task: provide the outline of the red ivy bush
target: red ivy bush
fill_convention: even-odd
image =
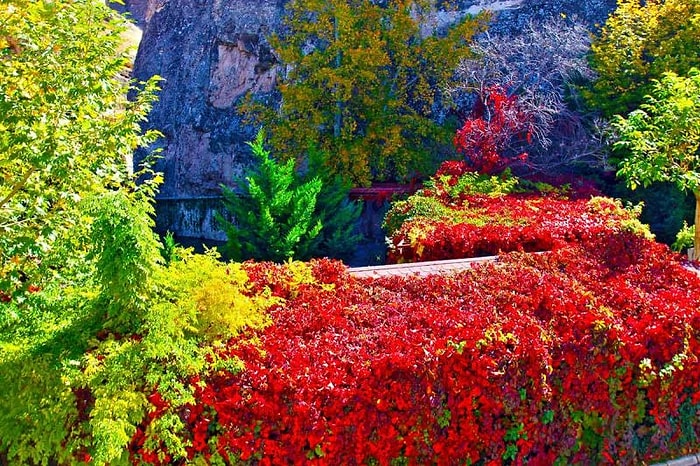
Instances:
[[[501,249],[520,243],[519,249],[550,249],[546,254],[509,253],[498,260],[455,274],[362,279],[348,275],[342,263],[322,260],[304,264],[246,263],[245,268],[252,283],[247,292],[277,298],[269,312],[273,325],[231,340],[219,349],[221,357],[243,361],[246,369],[235,374],[224,370],[191,382],[198,386],[193,403],[179,412],[189,444],[181,462],[262,465],[295,464],[345,465],[560,464],[639,464],[678,456],[700,448],[700,275],[684,267],[679,256],[635,231],[640,226],[632,214],[610,199],[571,200],[554,197],[465,195],[455,197],[453,192],[447,196],[464,217],[499,219],[494,225],[482,224]],[[177,461],[147,421],[137,429],[130,446],[132,462],[163,464]],[[150,421],[169,412],[160,394],[152,393]],[[442,220],[442,230],[470,234],[462,224]],[[453,249],[476,248],[478,237],[458,243]],[[440,250],[424,240],[425,250]]]
[[[292,285],[288,267],[265,263],[246,266],[255,290],[271,290],[282,299],[270,314],[275,323],[251,339],[231,341],[222,353],[242,359],[247,369],[236,375],[222,371],[200,382],[196,403],[180,413],[190,435],[189,460],[222,461],[226,464],[498,464],[632,464],[667,458],[698,448],[700,431],[700,276],[684,268],[665,247],[623,231],[614,235],[596,235],[586,243],[568,245],[545,255],[512,254],[501,256],[499,261],[453,275],[359,279],[347,275],[342,264],[325,260],[310,263],[315,281]],[[163,448],[144,447],[149,425],[142,425],[132,443],[133,462],[165,463],[171,459]],[[153,417],[162,412],[162,399],[152,395]]]
[[[531,194],[517,194],[494,197],[483,195],[465,197],[463,206],[452,206],[453,216],[436,219],[417,216],[404,223],[391,237],[387,262],[412,262],[484,256],[519,250],[528,252],[547,251],[567,243],[586,241],[600,234],[611,234],[631,229],[641,232],[645,229],[635,218],[635,213],[623,209],[618,201],[597,197],[589,200],[581,199],[574,200]]]
[[[523,162],[527,159],[527,154],[516,147],[531,143],[533,133],[536,126],[532,115],[526,111],[519,102],[517,95],[510,95],[500,86],[490,86],[480,93],[476,104],[470,116],[456,133],[454,140],[454,144],[458,152],[464,155],[466,163],[475,171],[486,174],[491,174],[499,172],[518,161]]]
[[[618,200],[590,196],[597,193],[590,184],[578,183],[560,188],[541,182],[525,182],[512,177],[507,173],[497,176],[486,176],[472,173],[464,162],[446,162],[424,188],[406,201],[395,202],[385,218],[385,228],[390,236],[387,263],[413,262],[485,256],[514,251],[548,251],[566,244],[587,241],[599,235],[615,234],[624,231],[632,231],[651,238],[648,229],[637,220],[640,211],[624,209]]]

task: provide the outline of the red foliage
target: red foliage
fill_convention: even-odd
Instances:
[[[190,457],[217,452],[233,464],[365,464],[372,459],[382,466],[402,457],[410,464],[450,465],[471,462],[548,465],[563,459],[567,464],[642,463],[698,447],[700,395],[700,277],[682,266],[666,247],[623,231],[611,234],[591,233],[584,243],[567,243],[545,255],[515,253],[501,256],[499,261],[453,275],[359,279],[347,275],[342,264],[325,260],[311,262],[318,284],[291,286],[287,268],[267,263],[246,265],[256,291],[268,286],[285,301],[270,311],[275,324],[258,334],[259,342],[232,341],[225,354],[243,359],[246,369],[238,375],[221,372],[210,377],[196,395],[197,403],[181,415],[191,434]],[[146,458],[135,443],[134,458]],[[153,396],[156,413],[163,403]]]
[[[455,179],[471,171],[468,164],[464,161],[455,161],[449,160],[442,163],[433,178],[438,179],[444,176],[448,176],[452,179]]]
[[[492,196],[483,195],[466,195],[458,202],[452,201],[452,208],[461,222],[455,222],[449,219],[437,220],[418,217],[405,222],[391,237],[387,261],[391,263],[412,262],[486,256],[512,251],[547,251],[567,243],[585,241],[598,235],[612,234],[624,230],[624,222],[632,220],[634,215],[623,210],[612,201],[599,198],[593,201],[585,199],[572,199],[531,194]]]
[[[449,202],[460,222],[410,220],[396,233],[394,245],[402,238],[410,244],[401,257],[427,259],[516,251],[456,274],[363,279],[348,275],[343,263],[324,260],[310,262],[314,282],[300,284],[290,266],[245,262],[251,294],[269,293],[281,299],[269,312],[274,324],[266,329],[229,342],[220,355],[242,359],[246,369],[236,375],[222,370],[203,380],[194,380],[196,403],[178,412],[186,427],[187,459],[220,457],[228,464],[391,465],[397,459],[411,465],[494,464],[639,464],[677,456],[700,446],[700,275],[686,268],[668,248],[634,233],[634,215],[605,197],[588,200],[528,195],[491,196],[466,194]],[[173,460],[162,441],[145,442],[150,422],[167,411],[168,405],[157,392],[148,397],[153,409],[130,443],[133,462],[167,464]],[[442,174],[458,177],[467,169],[461,162],[443,165]]]
[[[519,104],[517,95],[508,95],[501,86],[491,86],[484,90],[473,110],[471,115],[465,122],[462,128],[455,134],[454,143],[457,151],[465,156],[466,161],[472,169],[480,173],[491,174],[501,171],[517,161],[524,161],[527,157],[526,153],[515,149],[513,145],[517,142],[530,144],[532,137],[534,125],[532,116],[523,110]]]

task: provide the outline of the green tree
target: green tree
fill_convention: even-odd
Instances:
[[[230,222],[218,212],[217,219],[224,229],[228,239],[226,247],[227,251],[234,260],[253,259],[281,262],[291,258],[305,257],[308,253],[309,248],[322,229],[322,224],[314,215],[317,200],[322,184],[320,179],[316,178],[299,184],[293,160],[282,163],[277,162],[264,147],[265,133],[260,129],[254,141],[248,143],[259,165],[250,170],[242,183],[243,193],[240,194],[228,187],[222,186],[225,209],[234,216],[234,223]]]
[[[222,360],[212,348],[248,328],[261,328],[269,324],[265,311],[271,300],[246,296],[248,277],[237,264],[223,264],[213,252],[202,256],[178,249],[178,260],[164,268],[153,226],[153,184],[127,185],[82,200],[83,224],[75,226],[69,246],[76,244],[86,251],[71,267],[64,266],[42,291],[29,294],[25,301],[4,304],[18,317],[10,326],[0,320],[0,432],[0,462],[11,464],[80,464],[91,459],[92,464],[128,465],[139,458],[130,458],[128,445],[139,430],[154,445],[164,445],[175,462],[187,457],[183,407],[193,401],[194,379],[218,370],[238,371],[243,368],[236,358]],[[165,405],[166,415],[144,429],[154,398]]]
[[[161,177],[154,175],[137,184],[126,163],[134,148],[150,142],[156,133],[141,134],[139,125],[154,98],[155,81],[150,81],[131,103],[126,96],[132,85],[121,75],[126,64],[120,36],[124,23],[100,0],[0,1],[0,135],[0,388],[0,464],[130,464],[142,458],[130,458],[129,445],[135,436],[154,446],[162,445],[174,462],[186,461],[188,440],[184,435],[184,406],[193,401],[195,378],[218,370],[237,371],[243,367],[236,358],[222,360],[213,348],[248,328],[261,328],[269,324],[265,311],[271,301],[247,296],[248,276],[236,264],[222,264],[214,253],[196,255],[178,249],[171,255],[180,258],[165,268],[153,226],[153,197]],[[162,401],[165,416],[151,424],[147,419],[156,399]]]
[[[308,165],[306,173],[303,179],[307,181],[317,176],[322,182],[322,186],[318,196],[315,214],[322,224],[322,228],[319,234],[315,239],[309,251],[312,257],[327,257],[348,260],[352,258],[357,245],[362,239],[362,235],[356,232],[356,223],[362,213],[362,203],[358,201],[352,201],[349,196],[351,187],[350,181],[337,174],[333,175],[325,164],[328,155],[312,147],[308,150]]]
[[[613,124],[621,139],[614,145],[625,150],[630,154],[620,162],[618,174],[624,178],[631,189],[641,186],[647,186],[653,182],[672,182],[680,189],[692,191],[696,200],[694,245],[697,259],[700,255],[700,70],[692,68],[687,77],[680,76],[672,72],[665,73],[661,80],[654,81],[652,91],[638,110],[631,112],[627,118],[618,116]]]
[[[625,114],[637,108],[643,101],[644,97],[652,91],[654,79],[660,79],[664,72],[672,71],[684,76],[693,67],[700,66],[700,55],[697,50],[700,39],[700,3],[696,0],[619,0],[617,9],[609,18],[592,45],[591,66],[598,75],[593,87],[586,93],[589,104],[599,109],[608,117],[617,114]]]
[[[278,86],[283,100],[280,109],[266,108],[248,101],[242,108],[271,129],[271,142],[275,150],[289,158],[302,158],[310,144],[330,155],[326,162],[333,172],[349,179],[356,185],[365,185],[374,180],[408,177],[416,171],[430,171],[430,162],[441,145],[449,145],[454,129],[436,124],[435,108],[441,97],[440,89],[450,79],[459,59],[469,53],[468,41],[485,26],[485,16],[464,18],[440,34],[430,29],[431,18],[436,12],[436,2],[432,0],[392,0],[381,2],[366,0],[291,0],[287,5],[286,32],[282,37],[272,37],[271,42],[287,71]]]
[[[115,188],[128,176],[126,160],[135,148],[152,142],[156,133],[141,134],[139,125],[146,115],[155,96],[156,79],[151,80],[132,101],[126,100],[131,82],[119,77],[128,64],[128,55],[122,44],[121,32],[125,29],[125,22],[100,0],[41,0],[37,1],[17,0],[0,2],[0,298],[7,300],[20,295],[30,286],[40,286],[35,273],[59,236],[80,221],[79,201],[90,194]]]
[[[330,175],[323,165],[323,153],[311,148],[306,173],[302,175],[295,170],[294,161],[277,162],[264,147],[265,133],[260,129],[254,141],[248,143],[258,163],[238,185],[243,189],[241,193],[222,185],[224,206],[235,221],[231,222],[219,212],[216,217],[227,235],[226,251],[234,260],[253,259],[281,262],[290,259],[308,259],[312,257],[332,257],[341,258],[349,256],[362,236],[354,233],[355,222],[361,213],[361,204],[348,200],[349,186],[341,177]]]

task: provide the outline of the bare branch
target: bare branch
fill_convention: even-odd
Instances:
[[[468,107],[474,94],[482,96],[485,89],[495,85],[503,88],[511,95],[517,94],[520,109],[534,122],[532,129],[533,143],[528,147],[530,167],[537,170],[559,167],[575,161],[586,161],[605,165],[601,136],[594,135],[596,125],[580,112],[576,84],[594,78],[594,74],[588,65],[586,56],[590,49],[590,33],[583,25],[575,20],[563,18],[554,18],[539,24],[530,23],[526,29],[517,35],[494,35],[487,32],[479,36],[472,48],[474,55],[463,59],[456,70],[457,84],[446,90],[455,102],[461,102],[463,108]]]

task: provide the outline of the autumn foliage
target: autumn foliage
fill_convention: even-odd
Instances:
[[[270,312],[274,325],[256,333],[256,342],[233,341],[221,352],[245,361],[245,370],[237,375],[223,371],[199,382],[195,403],[180,413],[189,434],[188,458],[223,459],[226,464],[387,464],[402,457],[407,464],[458,464],[481,461],[487,464],[567,464],[636,463],[667,457],[697,446],[700,374],[697,356],[700,346],[700,276],[682,267],[665,247],[625,231],[560,248],[544,256],[515,253],[501,256],[500,261],[453,275],[360,279],[349,276],[341,263],[322,260],[308,265],[317,282],[295,285],[287,267],[250,263],[246,268],[255,290],[269,290],[283,301]],[[147,422],[140,427],[131,445],[133,462],[168,463],[169,456],[157,442],[144,443],[151,433]],[[161,398],[153,394],[151,419],[166,409]]]
[[[189,381],[198,386],[194,402],[178,414],[185,427],[187,460],[229,464],[415,464],[638,464],[679,455],[698,446],[700,397],[700,275],[687,269],[667,247],[648,239],[634,215],[612,200],[525,195],[460,195],[453,189],[466,174],[464,163],[449,163],[441,169],[442,184],[433,184],[433,199],[442,199],[468,220],[467,206],[498,224],[484,240],[494,242],[490,249],[547,250],[543,255],[516,251],[498,256],[498,260],[449,275],[409,276],[374,279],[351,277],[342,263],[326,260],[280,265],[249,263],[243,265],[251,283],[246,292],[278,300],[269,310],[272,325],[228,342],[218,350],[221,357],[244,362],[243,372],[223,371]],[[173,457],[149,425],[169,408],[156,391],[149,399],[153,406],[149,419],[139,426],[130,446],[133,463],[167,464]],[[510,186],[501,179],[479,179],[484,184]],[[445,220],[434,229],[454,232]],[[469,242],[454,238],[464,251]]]
[[[528,154],[521,150],[523,146],[532,142],[532,135],[536,125],[532,115],[519,105],[518,97],[514,94],[510,95],[500,86],[494,85],[489,87],[479,94],[478,100],[469,117],[455,135],[454,144],[458,152],[464,155],[466,161],[474,171],[489,174],[499,172],[518,161],[525,161]]]
[[[489,177],[470,172],[465,162],[446,161],[425,188],[405,201],[395,203],[388,213],[385,222],[389,239],[388,262],[399,263],[495,255],[503,252],[518,251],[534,252],[551,250],[569,243],[583,242],[600,235],[614,234],[625,231],[631,231],[650,236],[647,229],[636,218],[638,211],[623,209],[619,201],[596,196],[597,192],[590,184],[569,185],[559,189],[544,183],[531,183],[527,190],[518,184],[523,182],[507,174]]]
[[[376,181],[402,181],[410,179],[418,172],[432,172],[435,153],[446,152],[454,129],[450,124],[439,124],[444,84],[453,81],[453,71],[461,58],[469,53],[469,43],[472,37],[485,29],[488,15],[466,16],[443,30],[427,28],[437,7],[456,7],[456,1],[414,0],[391,0],[379,2],[368,0],[293,0],[286,3],[285,32],[282,37],[273,36],[270,41],[286,70],[278,82],[283,105],[278,109],[250,99],[241,108],[254,121],[263,123],[271,130],[271,142],[278,156],[295,159],[303,159],[310,144],[328,154],[326,164],[333,174],[341,175],[356,186],[367,186]]]

